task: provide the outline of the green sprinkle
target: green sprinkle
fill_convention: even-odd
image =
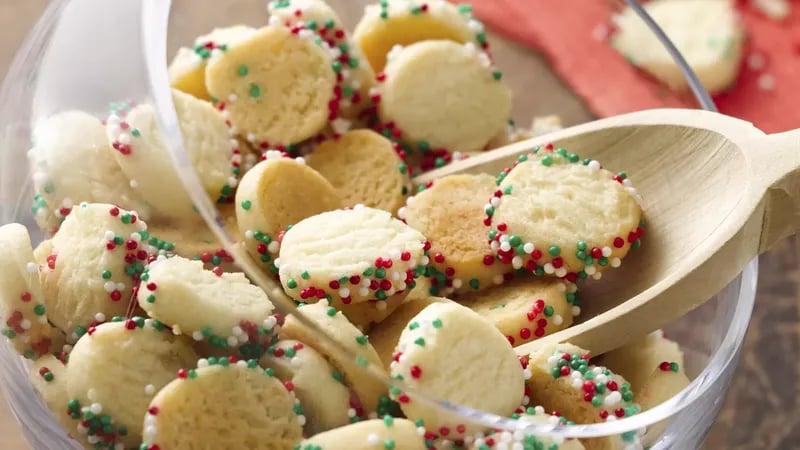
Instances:
[[[433,327],[437,329],[441,328],[443,324],[441,320],[442,319],[437,318],[432,321],[432,323]]]
[[[395,447],[395,441],[391,439],[388,439],[384,441],[384,448],[387,450],[393,450]]]
[[[295,279],[293,278],[289,278],[286,283],[288,288],[290,289],[294,289],[297,288],[297,284],[298,285]]]
[[[502,72],[498,71],[494,71],[492,74],[493,78],[498,81],[502,79]]]
[[[254,83],[250,85],[249,92],[249,96],[253,98],[258,98],[261,96],[262,92],[260,86]]]
[[[247,66],[243,64],[238,67],[237,72],[239,76],[246,76],[249,72],[249,70]]]
[[[335,370],[333,370],[331,374],[333,378],[334,379],[339,382],[343,382],[343,374]]]
[[[39,316],[43,316],[45,313],[46,312],[45,305],[41,304],[39,304],[35,306],[33,310],[36,315]]]
[[[469,4],[459,4],[457,7],[459,13],[464,14],[471,14],[473,10],[472,6]]]
[[[468,283],[471,288],[475,290],[479,289],[480,285],[480,283],[478,279],[472,278],[474,279],[470,279]]]
[[[561,375],[560,369],[557,367],[555,367],[551,369],[551,374],[554,379],[558,379]]]
[[[301,278],[305,280],[306,280],[310,279],[310,275],[308,271],[306,270],[301,273]]]
[[[250,200],[245,200],[241,202],[241,207],[245,210],[250,210],[252,203]]]
[[[398,171],[402,174],[408,173],[407,172],[408,169],[406,164],[404,163],[400,163],[398,166]]]
[[[554,257],[559,255],[561,250],[560,249],[559,247],[554,245],[554,246],[549,247],[548,252],[550,255]]]
[[[362,335],[355,337],[355,340],[358,344],[363,345],[367,345],[368,341],[367,337],[363,335]]]
[[[151,304],[156,302],[156,296],[152,294],[146,298],[146,302]]]
[[[337,73],[340,73],[342,70],[342,64],[338,61],[334,61],[331,65],[332,70]]]
[[[417,146],[420,151],[425,152],[429,151],[431,147],[430,146],[429,142],[424,140],[418,142]]]
[[[413,342],[417,345],[423,347],[425,346],[425,342],[424,338],[420,337]]]
[[[608,258],[604,256],[598,259],[598,264],[601,266],[606,266],[608,263]]]
[[[541,158],[541,164],[548,167],[552,165],[553,164],[553,160],[552,156],[548,155],[546,155]]]
[[[679,364],[676,362],[671,362],[669,365],[671,371],[677,373],[679,370]]]
[[[375,270],[375,277],[379,279],[381,279],[385,278],[386,274],[386,273],[385,269],[381,268],[377,268],[379,269]]]
[[[554,314],[554,308],[551,306],[549,305],[544,308],[544,312],[545,316],[550,317]]]
[[[408,325],[408,329],[410,330],[414,330],[418,328],[419,328],[419,323],[415,321],[413,321]]]
[[[385,426],[390,427],[393,425],[394,421],[393,417],[390,415],[385,415],[383,419]]]
[[[598,396],[593,396],[591,400],[591,404],[595,407],[600,407],[598,406],[602,405],[602,401],[600,397]]]
[[[266,368],[264,372],[266,376],[274,377],[275,375],[275,371],[271,368]]]
[[[328,307],[326,311],[326,314],[330,317],[332,317],[336,315],[337,311],[334,307]]]
[[[359,356],[356,357],[356,363],[360,366],[365,367],[368,365],[368,361],[363,357],[359,355]]]

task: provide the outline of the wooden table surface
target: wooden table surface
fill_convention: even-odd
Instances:
[[[800,353],[800,322],[798,315],[800,272],[800,242],[791,238],[761,259],[758,302],[747,338],[743,357],[718,422],[712,430],[707,443],[709,449],[787,450],[800,448],[800,365],[797,358]],[[533,53],[513,43],[495,37],[492,43],[495,55],[515,93],[514,117],[522,124],[527,124],[534,115],[558,113],[567,125],[576,124],[593,118],[582,103],[549,69],[546,62]],[[0,0],[0,74],[4,74],[15,51],[28,29],[46,4],[46,0]],[[0,450],[28,450],[27,446],[0,392]],[[351,26],[354,18],[359,16],[364,0],[328,0]],[[251,22],[263,16],[263,0],[254,0]],[[209,15],[209,27],[217,23],[231,23],[219,17],[221,8],[217,7],[214,15]],[[173,0],[175,4],[196,6],[198,0]]]

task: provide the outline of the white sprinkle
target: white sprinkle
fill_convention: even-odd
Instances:
[[[425,265],[429,264],[430,260],[428,256],[423,256],[420,261],[421,265]]]
[[[232,93],[228,96],[229,103],[230,102],[235,102],[238,98],[236,94]]]
[[[268,244],[267,248],[269,253],[276,254],[280,251],[280,245],[278,241],[277,240],[273,240]]]
[[[361,297],[365,297],[369,295],[369,289],[365,287],[363,287],[359,289],[359,292],[358,292]]]
[[[374,445],[378,443],[379,442],[379,438],[377,434],[373,433],[370,433],[367,437],[367,441],[370,445]]]
[[[238,338],[235,336],[230,336],[227,338],[227,342],[230,347],[235,347],[238,343]]]
[[[505,241],[500,244],[500,249],[501,251],[506,252],[510,251],[511,247],[510,243],[507,241]]]
[[[209,366],[209,362],[208,361],[206,358],[202,358],[198,360],[197,364],[198,368],[204,368]]]
[[[601,253],[602,251],[602,256],[607,257],[611,256],[612,250],[610,247],[606,246],[602,248]]]
[[[573,388],[578,389],[582,387],[583,386],[583,382],[582,379],[575,377],[577,378],[573,378],[572,385]]]
[[[196,341],[202,341],[204,337],[201,331],[196,331],[192,333],[192,338]]]
[[[346,298],[350,296],[350,289],[346,287],[342,288],[338,291],[339,298]]]
[[[578,306],[573,306],[572,309],[572,316],[575,317],[579,316],[581,312],[581,308]]]
[[[758,85],[759,89],[766,91],[772,91],[775,87],[775,80],[773,76],[765,73],[759,76],[758,81]]]
[[[617,257],[613,257],[615,258],[610,259],[610,265],[613,269],[614,268],[620,267],[621,263],[621,259]]]
[[[562,277],[566,276],[567,272],[566,268],[565,268],[562,266],[555,270],[555,272],[554,272],[557,277]]]
[[[600,164],[598,161],[594,160],[593,160],[589,162],[587,166],[591,169],[594,170],[599,170],[600,168]]]
[[[523,263],[523,261],[521,257],[517,255],[512,260],[512,267],[515,269],[519,269],[522,267]]]
[[[759,53],[755,52],[748,56],[746,61],[748,66],[751,70],[759,71],[765,67],[765,59],[763,55]]]
[[[233,336],[238,336],[244,334],[244,332],[240,326],[234,326],[233,328],[232,326],[231,332]]]
[[[106,320],[106,315],[103,313],[101,312],[97,312],[94,317],[96,322],[105,322]]]
[[[108,241],[110,241],[114,239],[115,237],[114,231],[108,230],[104,233],[104,239]]]
[[[150,384],[149,384],[145,386],[145,392],[147,395],[151,395],[155,394],[156,390],[154,385]]]
[[[120,291],[124,291],[126,287],[125,283],[124,283],[121,282],[116,284],[116,289]]]
[[[523,372],[524,379],[527,380],[531,378],[532,376],[532,372],[530,368],[526,368]]]
[[[521,437],[516,441],[518,442],[514,442],[511,448],[511,450],[524,450],[524,447],[522,443],[518,441],[522,439],[522,437]],[[515,434],[515,439],[516,437],[516,432]],[[519,432],[520,434],[522,433],[520,432]]]
[[[553,319],[552,320],[553,324],[557,326],[561,325],[563,323],[563,319],[561,315],[554,315]]]
[[[38,268],[38,267],[35,263],[31,262],[28,262],[26,265],[26,269],[29,273],[33,273],[37,272]]]
[[[93,414],[98,415],[102,413],[103,409],[101,404],[97,403],[92,403],[90,407],[90,410]]]
[[[277,320],[274,316],[270,316],[264,320],[263,323],[263,327],[266,329],[271,329],[277,324]]]
[[[501,201],[502,200],[498,197],[492,197],[490,201],[490,204],[494,207],[496,207],[500,205]]]
[[[103,286],[105,291],[109,293],[114,291],[115,287],[115,283],[111,281],[106,281]]]
[[[452,286],[453,288],[458,289],[462,287],[463,285],[463,280],[459,278],[455,278],[452,282]]]
[[[595,272],[592,276],[593,279],[596,280],[600,280],[602,277],[602,272]]]
[[[237,367],[241,369],[246,369],[247,367],[247,362],[244,360],[238,360],[236,364]]]
[[[526,254],[531,254],[535,249],[534,245],[531,243],[529,242],[524,244],[523,249]]]
[[[557,364],[560,358],[560,357],[556,355],[551,355],[547,360],[548,366],[553,367],[555,367]]]
[[[545,410],[543,406],[537,406],[534,408],[535,414],[540,415],[545,413]]]
[[[348,417],[350,417],[351,418],[356,416],[356,412],[354,408],[349,408],[347,412]]]
[[[87,441],[91,444],[93,445],[97,443],[101,440],[99,436],[95,435],[91,435],[93,436],[88,436]]]
[[[25,319],[24,320],[20,322],[20,326],[25,330],[26,330],[30,329],[31,325],[32,325],[30,321],[31,320]]]
[[[587,275],[593,275],[596,271],[596,267],[593,265],[587,265],[589,266],[585,266],[584,271]]]
[[[551,262],[550,264],[549,262],[544,265],[544,269],[545,273],[550,274],[554,274],[555,270],[555,269]]]
[[[138,188],[138,182],[136,180],[132,179],[129,182],[130,187],[134,189]]]
[[[611,407],[617,405],[622,399],[620,392],[616,391],[614,391],[609,394],[608,394],[604,400],[604,405],[607,406]]]
[[[246,140],[249,142],[253,143],[256,141],[256,137],[255,134],[252,133],[248,133],[246,136]]]

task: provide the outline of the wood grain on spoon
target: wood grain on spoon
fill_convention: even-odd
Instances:
[[[663,326],[685,314],[711,298],[735,278],[752,258],[768,250],[780,239],[796,233],[800,227],[800,130],[768,136],[748,122],[701,110],[664,109],[627,114],[584,124],[495,150],[416,177],[413,182],[420,184],[454,173],[498,173],[532,148],[549,142],[600,162],[612,171],[624,170],[642,195],[646,229],[642,247],[630,253],[620,268],[606,271],[601,281],[586,280],[580,284],[583,311],[580,322],[565,330],[516,348],[520,355],[540,346],[558,342],[569,342],[600,354]]]

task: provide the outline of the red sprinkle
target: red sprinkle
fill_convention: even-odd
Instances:
[[[411,367],[410,372],[411,376],[416,379],[420,378],[422,374],[422,370],[418,365],[417,367],[416,365]]]
[[[151,415],[155,416],[158,415],[159,411],[158,407],[153,406],[148,409],[148,413]]]
[[[188,376],[188,371],[185,369],[180,369],[177,373],[177,377],[181,379],[186,379]]]

